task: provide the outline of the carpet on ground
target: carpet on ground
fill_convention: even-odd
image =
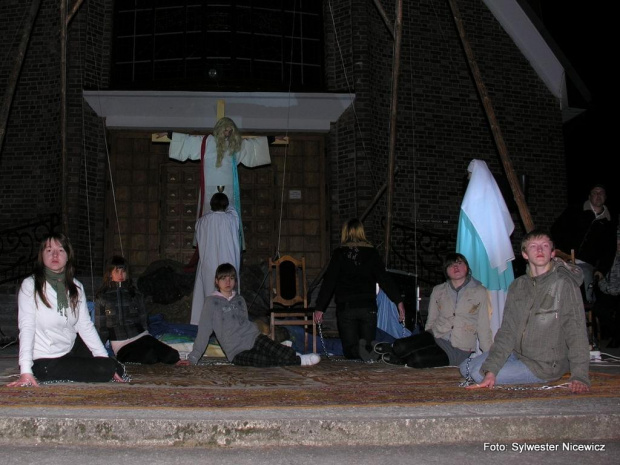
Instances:
[[[456,367],[435,368],[420,370],[380,363],[364,363],[335,359],[323,360],[320,364],[310,367],[297,366],[265,368],[237,367],[219,359],[207,360],[196,366],[128,365],[127,369],[133,380],[129,384],[111,383],[90,384],[82,383],[63,383],[43,385],[39,388],[13,388],[3,387],[0,391],[0,406],[7,408],[15,407],[52,406],[83,408],[184,408],[192,409],[237,408],[280,408],[354,406],[409,406],[426,404],[494,402],[522,400],[544,400],[574,397],[565,387],[542,389],[537,386],[472,390],[460,386],[462,379]],[[591,373],[592,391],[579,397],[617,397],[620,390],[620,376],[601,373]],[[550,385],[559,385],[567,382],[566,377]]]

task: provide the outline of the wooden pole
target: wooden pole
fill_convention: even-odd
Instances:
[[[8,78],[4,97],[0,111],[0,152],[1,152],[6,132],[6,127],[8,123],[8,117],[15,91],[30,39],[32,29],[40,8],[41,0],[34,0],[31,4],[29,12],[25,21],[25,25],[17,52],[14,65]]]
[[[71,21],[75,16],[77,12],[82,5],[84,0],[78,0],[74,5],[71,10],[67,15],[66,20],[66,25],[68,26]]]
[[[387,214],[385,232],[385,254],[384,259],[386,267],[389,267],[389,259],[393,211],[394,184],[395,160],[396,131],[397,115],[398,93],[400,66],[400,61],[402,38],[402,30],[403,0],[397,0],[396,9],[394,52],[394,58],[392,78],[392,95],[390,125],[389,156],[388,165],[387,182],[388,186],[387,193]]]
[[[67,142],[67,83],[66,72],[67,50],[67,0],[61,0],[60,5],[60,22],[61,26],[60,37],[60,77],[61,85],[60,122],[61,152],[61,194],[62,216],[61,226],[62,230],[65,234],[69,234],[68,209],[67,189],[68,177]]]
[[[475,81],[479,95],[482,101],[503,166],[522,220],[527,233],[534,229],[534,224],[509,156],[499,125],[496,118],[492,104],[483,81],[472,50],[465,33],[460,12],[455,0],[449,0],[450,5],[456,26],[458,30],[461,41],[468,60],[469,66]]]

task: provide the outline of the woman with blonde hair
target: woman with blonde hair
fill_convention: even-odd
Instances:
[[[317,323],[322,323],[323,314],[330,301],[333,294],[335,294],[337,324],[340,338],[342,342],[344,357],[351,359],[366,359],[372,350],[372,346],[376,335],[377,325],[376,285],[378,284],[392,301],[398,306],[400,321],[404,320],[405,314],[403,299],[397,286],[390,277],[376,248],[367,240],[363,224],[358,218],[352,218],[344,223],[341,230],[341,244],[332,254],[317,300],[314,318]]]

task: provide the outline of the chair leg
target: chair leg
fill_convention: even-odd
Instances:
[[[304,349],[307,354],[308,351],[308,333],[306,329],[307,327],[308,317],[306,316],[304,316],[304,321],[307,323],[303,325],[304,333]]]
[[[313,318],[313,324],[312,322],[313,330],[313,352],[316,353],[317,353],[317,349],[316,345],[317,341],[316,342],[317,336],[317,328]]]

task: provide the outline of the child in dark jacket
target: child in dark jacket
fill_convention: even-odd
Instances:
[[[123,257],[114,256],[106,270],[102,285],[96,294],[95,315],[95,324],[101,339],[104,344],[109,340],[112,349],[118,361],[125,363],[153,364],[157,363],[174,364],[188,364],[180,361],[180,357],[178,351],[149,334],[148,329],[148,316],[144,303],[143,296],[128,278],[127,263]]]
[[[249,320],[245,299],[234,290],[236,284],[237,276],[235,267],[228,263],[218,265],[215,277],[216,292],[206,298],[199,323],[197,336],[194,342],[193,349],[188,358],[192,364],[197,364],[205,352],[212,332],[214,332],[223,351],[229,361],[236,365],[260,367],[295,365],[309,366],[316,364],[320,361],[320,356],[316,354],[298,354],[291,348],[274,341],[259,332],[257,325]]]

